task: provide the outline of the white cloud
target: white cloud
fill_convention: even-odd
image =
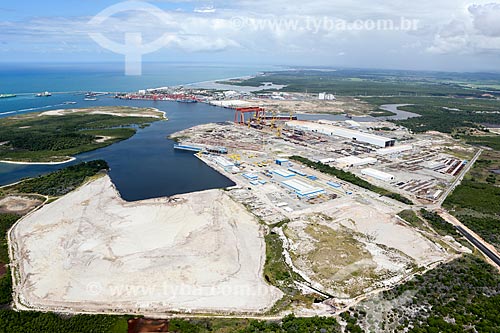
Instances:
[[[467,55],[477,55],[500,52],[500,4],[485,0],[422,0],[418,2],[409,2],[405,0],[309,0],[283,0],[197,1],[181,0],[173,1],[149,1],[161,8],[166,3],[176,3],[181,10],[170,9],[166,12],[164,21],[142,12],[130,12],[110,17],[101,27],[88,26],[89,17],[64,18],[60,17],[32,18],[18,22],[10,21],[0,22],[0,40],[27,46],[35,44],[41,47],[56,44],[58,48],[66,48],[71,52],[82,49],[95,50],[99,47],[87,36],[89,32],[99,32],[117,42],[123,42],[124,32],[142,32],[144,42],[152,41],[166,33],[172,37],[163,53],[175,50],[190,53],[218,52],[222,54],[239,55],[242,61],[253,59],[306,63],[345,61],[344,65],[375,67],[380,66],[404,67],[408,65],[425,67],[422,58],[427,57]],[[417,31],[341,30],[331,27],[331,23],[341,19],[348,23],[358,20],[391,19],[397,26],[402,18],[419,20]]]
[[[467,10],[460,20],[456,19],[443,24],[435,35],[432,45],[426,49],[429,53],[447,54],[455,53],[468,54],[495,53],[500,53],[500,3],[488,3],[486,4],[472,4],[467,7]]]
[[[484,5],[478,5],[474,4],[469,7],[469,12],[471,13],[473,25],[476,30],[483,35],[487,36],[498,37],[500,36],[500,3],[491,3]]]

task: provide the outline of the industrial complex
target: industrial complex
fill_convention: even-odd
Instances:
[[[270,113],[260,106],[236,107],[234,121],[200,125],[174,133],[170,138],[177,142],[173,147],[178,154],[191,154],[233,181],[236,185],[229,188],[130,203],[120,199],[109,178],[98,179],[33,214],[21,222],[12,231],[12,250],[18,260],[13,261],[16,305],[19,309],[34,309],[46,311],[133,313],[162,317],[174,313],[262,316],[291,310],[298,315],[336,315],[367,295],[396,285],[419,273],[471,250],[450,237],[443,237],[430,227],[418,228],[399,217],[399,213],[416,207],[437,205],[463,174],[476,152],[472,147],[459,145],[446,136],[435,133],[413,135],[405,128],[384,121],[324,120],[297,120],[301,116]],[[270,234],[279,245],[281,260],[293,274],[287,285],[275,283],[263,273]],[[275,310],[279,300],[290,296],[301,295],[305,301],[291,303],[291,308]],[[93,294],[86,293],[86,287],[98,280],[98,291]],[[62,259],[66,266],[53,269],[53,255]],[[121,289],[125,285],[141,291],[137,296]],[[165,284],[183,286],[182,292],[165,288]],[[91,254],[85,250],[90,247],[99,249]],[[47,282],[49,278],[58,281],[57,286]],[[35,248],[37,255],[25,255]]]

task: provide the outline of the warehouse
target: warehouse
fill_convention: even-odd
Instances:
[[[287,180],[282,182],[282,184],[291,189],[295,191],[299,198],[312,198],[318,196],[318,195],[326,193],[326,192],[323,188],[315,187],[312,186],[299,180],[293,179],[291,180]]]
[[[284,178],[290,178],[296,175],[294,174],[296,173],[291,172],[287,170],[279,169],[275,169],[277,170],[272,170],[272,173],[280,176]]]
[[[369,164],[375,164],[377,161],[377,159],[369,157],[365,158],[360,158],[356,156],[346,156],[348,157],[344,157],[336,159],[336,163],[343,167],[350,167],[361,166]]]
[[[337,136],[359,142],[365,143],[384,148],[387,147],[393,147],[395,144],[395,139],[388,138],[368,133],[332,125],[324,121],[320,123],[304,121],[290,121],[286,123],[287,127],[333,136]]]
[[[227,169],[231,168],[235,166],[234,163],[228,160],[223,157],[219,156],[217,156],[213,158],[214,162],[218,164],[220,166],[225,169]]]
[[[393,175],[374,169],[370,168],[366,168],[361,171],[362,174],[370,177],[384,181],[389,181],[394,180],[395,177]]]

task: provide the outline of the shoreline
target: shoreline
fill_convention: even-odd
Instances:
[[[74,161],[77,159],[74,157],[70,157],[68,160],[59,162],[32,162],[14,161],[4,160],[0,160],[0,163],[8,164],[21,165],[59,165],[69,163]]]

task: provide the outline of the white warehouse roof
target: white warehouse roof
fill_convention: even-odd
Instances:
[[[370,177],[384,181],[389,181],[394,179],[395,178],[393,175],[383,172],[382,171],[370,168],[366,168],[361,171],[362,174]]]
[[[300,197],[308,197],[308,198],[316,196],[320,194],[325,193],[325,190],[322,188],[312,186],[306,183],[299,180],[293,179],[289,180],[287,180],[282,182],[284,185],[294,190],[296,194]]]
[[[381,147],[392,147],[395,143],[394,139],[384,137],[372,134],[350,129],[329,124],[324,121],[323,122],[297,121],[289,121],[285,124],[289,127],[310,131],[333,136],[337,136],[361,142],[370,144]]]
[[[389,155],[398,153],[411,150],[413,149],[413,146],[409,145],[400,145],[402,146],[389,147],[387,148],[377,149],[376,153],[379,155]]]
[[[356,156],[346,156],[348,157],[344,157],[336,159],[336,163],[348,166],[360,166],[368,164],[373,164],[377,162],[377,159],[369,157],[365,158],[360,158]]]
[[[220,156],[216,156],[214,159],[215,162],[224,168],[233,167],[234,165],[235,164],[231,162],[224,158]]]

